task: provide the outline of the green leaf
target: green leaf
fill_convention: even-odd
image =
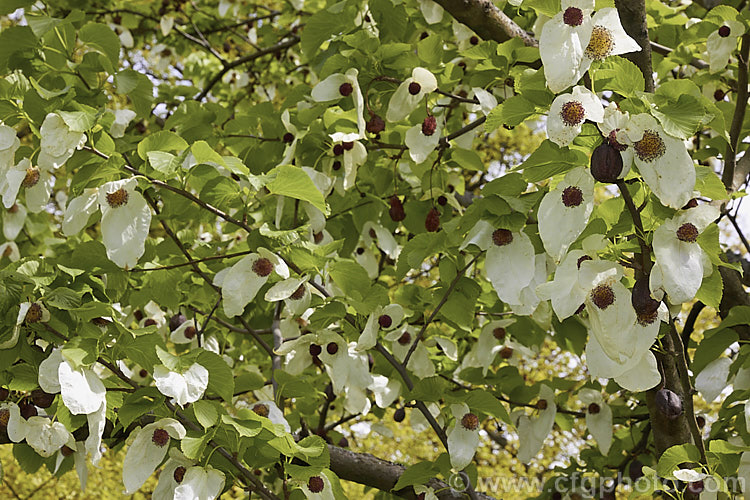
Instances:
[[[225,360],[217,354],[209,351],[204,351],[197,357],[197,362],[209,371],[209,380],[207,390],[219,396],[227,402],[231,402],[234,392],[234,380],[231,368],[227,364]]]
[[[180,447],[185,456],[193,460],[197,460],[201,457],[206,446],[211,437],[209,434],[205,434],[197,437],[191,436],[187,436],[181,440]]]
[[[750,324],[750,306],[735,306],[730,310],[728,315],[724,319],[719,326],[719,328],[728,328],[739,325],[745,325]]]
[[[227,415],[222,415],[222,422],[231,426],[236,430],[241,437],[254,437],[258,435],[263,428],[261,422],[257,420],[242,420],[233,418]]]
[[[341,14],[343,1],[327,9],[321,10],[312,15],[306,20],[305,27],[300,37],[302,52],[310,59],[314,57],[317,53],[321,51],[321,45],[335,35],[340,33],[353,25],[353,17]]]
[[[470,392],[467,396],[464,401],[472,410],[476,410],[504,421],[509,424],[512,423],[506,409],[502,403],[494,396],[485,390],[477,389]]]
[[[126,95],[133,103],[135,110],[140,117],[144,117],[150,115],[151,111],[151,104],[153,100],[153,85],[149,79],[145,74],[139,73],[131,69],[126,69],[117,73],[114,78],[114,82],[117,93],[121,95]]]
[[[199,400],[193,403],[192,408],[196,418],[203,427],[207,429],[215,425],[218,420],[218,413],[216,407],[211,402],[203,400]]]
[[[59,309],[67,310],[80,307],[82,293],[70,289],[65,287],[60,287],[55,289],[47,296],[45,301],[47,305],[55,307]]]
[[[174,132],[163,130],[150,135],[140,142],[137,149],[140,157],[144,160],[148,158],[147,153],[151,151],[172,151],[176,150],[181,151],[188,148],[188,143]]]
[[[424,401],[437,401],[444,397],[449,388],[448,383],[445,379],[437,376],[422,378],[416,382],[413,389],[410,391],[409,396],[412,399]]]
[[[119,63],[120,41],[118,37],[111,28],[106,25],[92,22],[82,27],[79,33],[79,37],[82,42],[98,52],[106,56],[111,64],[112,69],[116,69]]]
[[[93,128],[96,123],[96,115],[93,111],[75,111],[71,112],[65,111],[58,111],[58,113],[66,124],[72,131],[81,132],[85,132]]]
[[[125,336],[121,336],[118,344],[122,349],[122,357],[126,357],[150,372],[154,365],[161,364],[156,354],[156,346],[165,349],[164,341],[160,335],[156,333],[149,333],[151,334],[140,335],[134,338]]]
[[[27,444],[23,443],[13,444],[13,456],[20,466],[22,470],[28,474],[34,474],[40,468],[43,463],[43,458],[35,452],[33,448]]]
[[[460,169],[471,171],[483,171],[485,168],[484,164],[480,156],[474,151],[469,149],[453,148],[452,147],[450,155],[450,161],[456,164]]]
[[[713,329],[704,333],[704,337],[696,349],[691,369],[694,373],[698,373],[711,362],[720,357],[720,354],[733,343],[738,341],[738,334],[734,331],[730,329]]]
[[[676,470],[680,468],[680,464],[691,462],[699,463],[701,459],[700,453],[696,445],[689,444],[676,445],[671,447],[664,452],[658,462],[656,469],[658,475],[662,477],[668,477]]]
[[[273,194],[281,195],[309,202],[321,211],[328,215],[329,211],[322,194],[317,188],[310,177],[301,168],[288,165],[282,165],[275,168],[268,173],[269,177],[273,177],[272,181],[265,186]]]
[[[0,71],[5,72],[8,66],[9,61],[11,57],[18,52],[34,48],[38,45],[38,41],[30,27],[26,26],[11,26],[4,29],[0,34]]]
[[[656,110],[652,110],[653,115],[659,120],[666,133],[679,138],[686,139],[693,135],[705,117],[705,110],[700,100],[688,94],[681,94],[676,102],[670,101],[658,106]]]
[[[205,163],[212,163],[227,167],[223,158],[217,153],[204,141],[197,141],[191,145],[191,151],[195,159],[198,164]]]
[[[117,413],[117,417],[120,423],[125,427],[129,426],[132,422],[144,415],[157,409],[163,404],[164,399],[155,388],[142,388],[127,396]]]
[[[704,278],[700,288],[696,294],[696,299],[711,307],[718,309],[720,304],[723,293],[723,280],[717,268],[714,267],[712,274]]]
[[[643,75],[639,68],[632,62],[620,56],[612,56],[607,58],[598,64],[598,68],[594,73],[594,79],[593,83],[597,91],[605,90],[611,90],[625,97],[633,97],[639,92],[643,92],[645,87],[645,83]]]
[[[509,98],[491,112],[491,114],[496,112],[497,109],[500,108],[500,115],[499,119],[501,124],[511,127],[518,125],[535,114],[536,110],[536,105],[522,96],[517,95]]]
[[[443,50],[443,39],[441,35],[433,34],[421,40],[417,44],[417,53],[419,58],[430,66],[437,64],[442,60]]]
[[[331,263],[329,270],[329,276],[340,289],[348,296],[353,296],[362,297],[362,292],[367,290],[371,287],[369,276],[362,266],[352,260],[341,260]]]
[[[346,316],[346,307],[341,302],[333,301],[318,308],[317,308],[313,314],[309,317],[310,329],[317,330],[325,328],[331,324],[342,319]]]
[[[705,197],[715,200],[722,200],[727,199],[728,195],[723,183],[717,174],[713,170],[710,166],[698,165],[696,167],[696,182],[695,189],[699,191]]]
[[[515,197],[519,196],[529,187],[527,182],[520,173],[507,173],[491,181],[483,186],[481,191],[483,196],[496,195]]]
[[[0,15],[5,15],[13,13],[16,9],[28,7],[34,4],[34,0],[3,0],[0,4]]]
[[[439,473],[439,470],[433,462],[427,461],[419,462],[407,468],[401,475],[391,491],[397,491],[409,486],[425,484]]]
[[[150,151],[146,153],[149,164],[156,170],[167,175],[170,175],[180,168],[180,163],[177,156],[163,151]]]
[[[528,182],[538,182],[568,171],[579,166],[584,166],[588,164],[588,157],[582,152],[577,150],[566,148],[560,148],[549,140],[545,140],[540,145],[516,170],[522,170],[524,176]]]

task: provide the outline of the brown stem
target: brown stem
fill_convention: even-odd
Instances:
[[[736,164],[736,156],[745,115],[748,102],[748,58],[750,54],[750,34],[746,34],[742,36],[742,41],[740,51],[738,58],[738,75],[737,82],[738,88],[736,98],[736,105],[729,133],[730,141],[725,153],[724,169],[722,173],[722,180],[726,188],[730,190],[734,188],[734,176]]]

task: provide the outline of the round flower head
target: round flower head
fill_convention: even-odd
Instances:
[[[466,368],[473,367],[481,367],[485,376],[496,357],[499,351],[503,349],[503,344],[508,335],[505,329],[516,321],[512,319],[503,319],[486,323],[482,328],[479,335],[478,341],[474,343],[469,353],[463,357],[461,365],[456,371],[457,373]]]
[[[391,98],[386,115],[386,119],[391,122],[399,121],[405,118],[418,107],[423,97],[437,89],[437,81],[434,75],[426,69],[419,67],[415,67],[412,72],[412,76],[401,83]]]
[[[169,418],[164,418],[145,426],[134,433],[134,438],[127,452],[123,462],[123,480],[126,490],[126,494],[132,494],[137,491],[161,463],[168,451],[171,438],[180,439],[184,438],[186,434],[185,428],[176,420]]]
[[[335,158],[342,158],[344,168],[343,189],[347,190],[354,186],[356,180],[357,170],[367,159],[367,151],[364,145],[359,141],[357,133],[349,133],[337,132],[330,135],[334,145],[332,151]],[[342,160],[336,159],[333,162]]]
[[[179,327],[170,333],[170,340],[176,344],[189,344],[197,341],[197,336],[199,329],[193,319],[182,321]]]
[[[594,180],[587,168],[579,167],[568,172],[563,180],[555,188],[545,195],[541,202],[538,213],[539,227],[539,233],[547,253],[557,262],[563,257],[572,243],[578,238],[585,228],[593,210],[594,192]]]
[[[345,350],[346,342],[341,336],[329,330],[323,330],[318,332],[305,334],[293,340],[285,341],[274,353],[286,356],[285,370],[292,375],[299,375],[316,360],[321,361],[325,359],[330,360],[331,358],[324,349],[331,343],[338,345],[341,350]]]
[[[175,372],[162,365],[158,365],[154,368],[153,377],[156,385],[160,392],[166,396],[174,398],[178,405],[184,407],[186,403],[191,403],[196,401],[202,397],[208,385],[209,374],[207,369],[198,363],[193,363],[189,368],[182,373]]]
[[[145,250],[145,241],[148,235],[151,219],[151,212],[143,196],[135,189],[138,180],[132,178],[105,183],[98,189],[98,200],[102,214],[101,227],[103,242],[106,248],[108,258],[121,267],[127,269],[134,267]]]
[[[327,471],[321,471],[321,473],[311,476],[301,488],[302,491],[308,500],[333,500],[337,497],[334,494],[330,478],[328,476]]]
[[[586,417],[586,424],[589,430],[596,441],[602,454],[606,456],[611,446],[613,437],[612,414],[611,408],[604,400],[600,392],[592,389],[582,389],[578,392],[578,396],[585,409]]]
[[[451,412],[455,419],[454,425],[448,429],[447,434],[448,438],[447,445],[452,467],[456,469],[461,470],[468,466],[471,462],[479,444],[479,434],[480,422],[476,414],[472,413],[469,408],[465,403],[451,405]]]
[[[625,133],[633,149],[634,162],[643,178],[662,204],[677,209],[683,207],[692,197],[696,176],[693,161],[688,152],[683,141],[666,134],[661,126],[652,115],[644,113],[631,117]]]
[[[45,118],[40,129],[41,139],[41,150],[37,162],[39,167],[49,171],[57,168],[64,164],[73,154],[76,148],[86,140],[83,131],[75,131],[70,129],[61,116],[55,113],[49,113]]]
[[[31,165],[29,159],[23,159],[16,165],[10,168],[5,174],[5,178],[0,180],[0,194],[2,194],[3,205],[7,208],[11,208],[16,202],[20,189],[23,188],[25,193],[26,205],[31,213],[37,213],[42,211],[49,201],[51,189],[54,181],[47,171]]]
[[[365,138],[365,129],[366,125],[363,114],[364,110],[364,100],[357,80],[358,74],[358,70],[354,68],[350,68],[345,74],[336,73],[329,76],[319,83],[312,89],[311,96],[317,102],[328,102],[337,100],[351,96],[353,100],[357,115],[358,138]]]
[[[672,218],[667,220],[654,231],[653,245],[657,266],[652,270],[650,286],[653,293],[660,288],[666,292],[671,303],[679,304],[693,299],[701,285],[704,275],[710,274],[713,269],[707,255],[698,243],[697,238],[719,215],[718,209],[709,205],[701,205],[680,212]]]
[[[246,256],[231,267],[217,274],[215,278],[215,283],[222,288],[224,313],[230,317],[241,315],[244,309],[255,297],[257,293],[273,273],[284,279],[289,278],[289,271],[284,261],[274,254],[264,248],[258,248],[258,253],[252,253]]]
[[[541,385],[537,404],[537,408],[543,405],[543,409],[535,410],[538,415],[530,417],[523,412],[519,413],[517,427],[520,443],[517,457],[522,463],[527,464],[538,454],[546,438],[551,431],[553,426],[556,413],[556,405],[554,399],[554,391],[546,385]],[[543,400],[544,404],[540,405]]]
[[[412,160],[418,164],[424,162],[427,158],[437,147],[440,140],[440,135],[441,127],[437,120],[434,116],[430,115],[424,119],[423,123],[414,126],[407,130],[405,137],[405,141],[406,145],[409,149],[409,154]]]
[[[181,480],[174,490],[174,500],[214,500],[220,495],[224,487],[225,481],[225,477],[224,473],[211,467],[204,468],[199,466],[192,466],[186,470]]]
[[[14,129],[5,125],[0,124],[0,176],[3,170],[10,168],[15,164],[15,152],[20,146],[20,142]]]
[[[581,76],[588,70],[592,61],[601,60],[609,56],[641,51],[641,47],[626,33],[621,24],[618,12],[616,8],[609,7],[598,10],[591,18],[591,34],[588,43],[585,48],[580,69]]]
[[[584,121],[602,122],[604,118],[604,110],[600,100],[594,93],[582,86],[574,86],[572,93],[561,94],[555,98],[550,107],[550,112],[547,122],[547,134],[550,140],[559,146],[568,146],[580,133]]]
[[[301,131],[291,122],[290,117],[289,110],[285,109],[282,113],[281,117],[282,123],[287,132],[283,138],[284,142],[288,144],[285,149],[283,158],[279,164],[284,165],[291,164],[294,158],[297,142],[305,136],[307,132],[306,130]]]
[[[602,122],[598,124],[598,128],[603,135],[606,141],[618,151],[619,151],[622,159],[623,167],[621,172],[617,178],[623,179],[628,174],[633,163],[633,149],[627,136],[626,131],[630,119],[629,113],[620,111],[616,103],[612,102],[604,109],[604,114]]]
[[[736,50],[738,38],[745,32],[745,28],[743,24],[735,20],[725,20],[722,26],[715,30],[708,36],[706,44],[709,66],[711,72],[716,72],[724,69],[727,65],[731,54]]]

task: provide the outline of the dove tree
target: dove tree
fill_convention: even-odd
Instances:
[[[0,4],[0,224],[0,437],[24,470],[77,471],[82,489],[104,455],[122,453],[122,491],[132,495],[158,474],[154,498],[216,498],[233,487],[264,499],[346,499],[351,482],[380,491],[377,498],[510,498],[483,480],[494,473],[479,460],[493,439],[516,464],[533,465],[574,426],[584,434],[566,443],[557,467],[543,471],[538,494],[545,499],[591,494],[574,479],[587,472],[610,486],[596,495],[633,491],[691,497],[742,494],[750,477],[750,284],[743,274],[750,246],[737,219],[750,170],[747,116],[750,11],[744,1],[544,0],[332,0],[163,2],[10,0]],[[358,423],[382,435],[387,454],[375,457],[347,437]],[[389,425],[436,445],[429,456],[412,457]],[[530,132],[538,138],[531,152],[510,151],[497,138]],[[560,360],[551,373],[538,371],[543,352]]]

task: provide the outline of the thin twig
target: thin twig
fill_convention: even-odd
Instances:
[[[252,250],[238,252],[230,254],[218,255],[193,260],[189,262],[150,268],[135,268],[128,270],[131,272],[147,272],[163,270],[168,270],[192,265],[195,263],[217,260],[222,259],[227,259],[250,254]]]

